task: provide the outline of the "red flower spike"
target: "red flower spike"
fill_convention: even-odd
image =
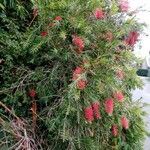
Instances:
[[[57,21],[61,21],[62,19],[62,17],[60,16],[56,16],[55,19]]]
[[[113,136],[115,137],[118,136],[118,127],[115,123],[114,125],[112,125],[111,131]]]
[[[29,90],[29,93],[28,93],[31,98],[35,98],[36,96],[36,91],[33,89]]]
[[[124,96],[122,92],[121,91],[117,91],[113,93],[113,97],[119,102],[123,102],[124,100]]]
[[[100,104],[97,100],[96,102],[94,102],[93,101],[92,106],[95,116],[96,119],[100,119],[101,118],[100,109]]]
[[[77,66],[74,72],[76,74],[80,74],[84,71],[83,70],[82,68],[78,66],[78,68]]]
[[[129,8],[129,4],[127,0],[121,0],[119,3],[120,10],[123,12],[127,12]]]
[[[125,75],[123,71],[121,70],[117,70],[116,72],[116,76],[119,80],[123,80]]]
[[[78,81],[77,84],[78,89],[82,90],[85,89],[87,83],[86,80],[81,79],[81,80]]]
[[[78,52],[81,53],[82,53],[82,52],[84,48],[84,41],[78,36],[73,36],[73,37],[72,41],[74,45],[78,47]]]
[[[124,115],[121,119],[121,123],[123,128],[126,129],[130,128],[129,127],[129,121]]]
[[[79,67],[76,67],[75,71],[74,69],[72,80],[76,80],[81,73],[82,75],[83,69],[82,68],[78,66]]]
[[[125,43],[128,45],[132,46],[133,47],[136,43],[138,39],[139,35],[135,30],[134,32],[130,32],[130,33],[127,39],[125,39]]]
[[[42,34],[41,35],[42,37],[46,37],[48,34],[49,33],[44,31],[40,33]]]
[[[100,9],[96,9],[95,13],[94,14],[94,15],[97,20],[99,19],[103,19],[105,15],[104,16],[104,12]]]
[[[105,100],[105,110],[108,114],[109,115],[111,116],[113,112],[113,99],[109,98]]]
[[[92,107],[90,105],[88,108],[87,106],[84,110],[85,119],[90,123],[92,123],[93,119],[94,121],[94,116]]]

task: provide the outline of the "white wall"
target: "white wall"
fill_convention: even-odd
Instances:
[[[139,22],[146,23],[147,25],[147,29],[146,27],[144,31],[146,32],[145,33],[149,36],[141,35],[140,38],[141,42],[135,46],[135,54],[140,57],[145,58],[146,55],[148,55],[148,53],[150,50],[150,0],[129,0],[130,8],[130,10],[134,10],[140,7],[143,7],[139,9],[146,10],[141,12],[140,11],[137,15],[137,18]],[[139,44],[141,44],[142,48],[140,50],[139,48]]]

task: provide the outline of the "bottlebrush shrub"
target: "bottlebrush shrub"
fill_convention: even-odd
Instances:
[[[9,5],[10,0],[6,3],[1,2],[0,5],[6,7],[0,16],[1,21],[0,36],[0,70],[0,108],[0,124],[2,124],[0,132],[4,149],[19,149],[15,147],[21,139],[22,144],[20,149],[36,149],[71,150],[80,149],[85,150],[89,149],[94,150],[111,150],[115,148],[122,149],[135,150],[138,148],[142,150],[142,146],[145,133],[145,128],[142,117],[144,113],[138,101],[132,101],[131,92],[134,89],[142,85],[140,79],[137,77],[136,72],[139,61],[132,52],[133,48],[132,44],[137,42],[137,36],[134,32],[141,33],[142,26],[135,21],[131,13],[127,21],[122,17],[129,14],[125,12],[120,11],[119,1],[109,1],[105,0],[101,1],[89,0],[72,0],[68,1],[64,0],[59,1],[53,0],[39,0],[32,3],[26,2],[14,1],[13,5]],[[121,94],[113,95],[114,89],[117,89],[125,94],[125,99],[121,104],[117,100],[123,101]],[[129,122],[128,129],[123,120],[121,125],[121,118],[125,115]],[[128,44],[123,41],[130,39]],[[115,60],[117,55],[119,61]],[[7,128],[8,123],[11,128]],[[117,128],[112,126],[117,124]],[[33,9],[37,10],[34,14]]]

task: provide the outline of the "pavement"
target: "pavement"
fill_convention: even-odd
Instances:
[[[144,85],[144,86],[142,90],[138,89],[137,88],[134,92],[133,90],[133,98],[134,100],[139,99],[142,97],[142,101],[145,103],[146,103],[150,104],[150,77],[141,77],[142,81],[143,79]],[[147,126],[147,130],[150,131],[150,107],[145,107],[147,108],[144,108],[148,114],[149,115],[144,118],[144,119]],[[150,137],[146,137],[146,139],[144,145],[144,150],[150,150]]]

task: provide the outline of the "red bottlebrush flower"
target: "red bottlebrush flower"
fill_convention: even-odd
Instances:
[[[29,90],[29,93],[28,93],[31,98],[35,98],[36,96],[36,91],[33,89]]]
[[[127,12],[129,8],[129,4],[127,0],[121,0],[119,3],[120,10],[123,12]]]
[[[96,9],[95,13],[94,14],[94,15],[97,20],[99,19],[103,19],[105,15],[104,16],[104,12],[100,9]]]
[[[93,101],[92,106],[95,116],[96,119],[100,119],[101,118],[100,109],[100,104],[97,100],[96,102],[94,102]]]
[[[118,127],[115,123],[114,125],[112,125],[111,131],[113,136],[115,137],[118,136]]]
[[[72,41],[74,45],[78,46],[79,49],[78,50],[80,54],[83,50],[84,48],[84,41],[78,36],[73,36],[73,40]]]
[[[124,100],[124,96],[122,92],[121,91],[117,91],[113,93],[113,97],[119,102],[123,102]]]
[[[86,80],[81,79],[81,80],[78,81],[77,84],[78,89],[83,90],[86,86],[87,83]]]
[[[133,47],[137,41],[139,36],[139,35],[135,30],[134,32],[130,32],[130,33],[127,39],[125,39],[125,43],[128,45],[132,46]]]
[[[79,67],[76,67],[75,71],[74,69],[72,80],[76,80],[81,73],[82,75],[83,69],[82,68],[78,66]]]
[[[117,70],[116,72],[116,76],[119,80],[123,80],[125,75],[123,71],[121,70]]]
[[[105,39],[110,42],[112,41],[113,37],[113,36],[112,32],[107,32],[105,35]]]
[[[113,111],[113,99],[109,98],[105,100],[105,111],[109,114],[107,115],[112,115]]]
[[[48,34],[49,33],[44,31],[40,33],[42,34],[41,35],[42,37],[46,37]]]
[[[35,8],[33,10],[33,15],[35,18],[38,14],[38,10],[39,9]]]
[[[130,128],[129,127],[129,121],[124,115],[121,119],[121,123],[123,128],[126,129]]]
[[[74,71],[75,74],[80,74],[84,71],[83,70],[82,68],[78,66],[77,68],[76,66],[76,69]]]
[[[90,105],[88,108],[87,106],[84,110],[85,119],[90,123],[92,123],[93,119],[94,121],[94,116],[92,107]]]
[[[139,35],[135,30],[134,32],[130,32],[130,35],[129,36],[131,40],[130,41],[130,45],[133,46],[134,46],[138,39]]]
[[[61,21],[62,19],[62,17],[60,16],[56,16],[55,19],[57,21]]]

